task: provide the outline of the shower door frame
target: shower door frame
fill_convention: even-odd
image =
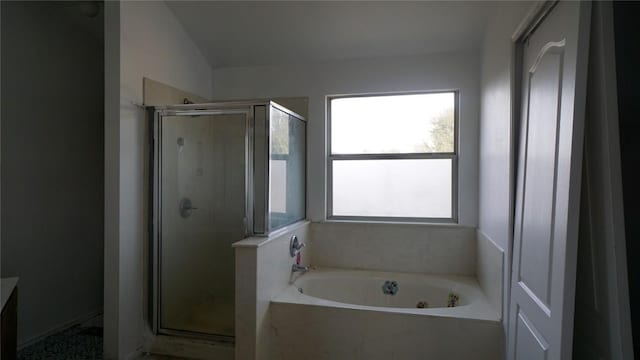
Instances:
[[[225,342],[234,342],[235,336],[196,332],[184,330],[165,328],[161,326],[161,294],[162,282],[161,273],[162,225],[161,216],[162,202],[161,191],[162,171],[161,167],[162,161],[162,118],[168,116],[204,116],[227,115],[245,115],[245,129],[245,237],[253,235],[253,208],[254,202],[253,191],[254,153],[254,141],[255,121],[254,116],[255,106],[268,104],[252,102],[228,102],[224,103],[177,105],[147,108],[150,121],[150,161],[150,179],[149,187],[151,191],[149,198],[149,231],[151,243],[150,275],[151,287],[153,295],[150,299],[149,314],[154,334],[173,335]]]
[[[251,236],[268,236],[271,231],[269,212],[270,196],[270,147],[271,109],[275,108],[305,123],[305,164],[308,153],[307,118],[273,101],[264,99],[237,101],[225,101],[210,103],[148,107],[149,131],[149,162],[148,231],[151,257],[148,262],[149,266],[149,286],[152,296],[148,296],[148,307],[150,323],[154,334],[171,335],[234,343],[236,336],[229,336],[162,328],[160,320],[161,301],[161,278],[160,274],[161,264],[161,220],[159,216],[162,204],[160,188],[162,176],[161,169],[161,118],[165,116],[199,116],[233,114],[246,114],[245,151],[245,218],[245,238]],[[305,172],[305,215],[308,202],[306,193],[308,179]],[[260,138],[255,134],[259,131],[264,131]],[[259,113],[261,107],[265,113]],[[262,219],[260,224],[256,219]]]

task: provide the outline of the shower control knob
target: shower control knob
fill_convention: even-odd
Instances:
[[[193,210],[197,210],[198,208],[197,207],[193,207],[191,200],[188,198],[184,198],[180,201],[179,206],[179,210],[181,217],[186,218],[190,217]]]
[[[295,257],[301,250],[305,245],[305,244],[299,241],[296,235],[293,235],[290,240],[290,244],[289,248],[290,254],[291,257]]]

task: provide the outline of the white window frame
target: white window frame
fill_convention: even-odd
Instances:
[[[338,95],[326,97],[327,125],[327,143],[326,164],[327,168],[326,189],[327,193],[326,202],[327,206],[326,215],[328,220],[345,221],[365,221],[411,223],[458,223],[458,177],[459,129],[459,90],[438,90],[436,91],[402,92]],[[432,153],[393,153],[371,154],[332,154],[331,109],[331,102],[336,99],[347,98],[405,95],[438,94],[443,93],[454,93],[454,151],[446,153],[442,152]],[[333,160],[404,160],[406,159],[451,159],[452,176],[451,217],[447,218],[417,217],[392,217],[370,216],[345,216],[333,215]]]

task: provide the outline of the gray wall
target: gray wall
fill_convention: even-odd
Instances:
[[[632,331],[635,357],[640,359],[640,308],[632,305],[640,303],[640,263],[635,258],[640,253],[640,190],[637,185],[640,180],[640,176],[637,170],[637,162],[640,155],[640,144],[637,137],[640,132],[640,124],[638,120],[640,116],[640,89],[637,84],[640,79],[640,71],[637,66],[640,61],[640,49],[637,45],[640,24],[637,19],[640,14],[640,3],[613,3],[614,11],[617,81],[622,170],[624,199],[624,210],[628,268],[628,275],[631,309]]]
[[[127,1],[119,2],[107,1],[105,16],[106,31],[105,74],[106,83],[105,102],[106,155],[105,192],[105,292],[104,359],[118,359],[135,358],[141,354],[145,339],[151,337],[151,330],[148,325],[148,300],[145,289],[150,275],[147,271],[147,225],[145,215],[147,207],[147,178],[145,145],[147,141],[147,125],[144,111],[138,106],[144,102],[143,78],[149,78],[207,99],[211,98],[213,85],[210,66],[166,4],[161,1]]]
[[[103,309],[103,196],[104,158],[103,154],[104,82],[102,13],[92,18],[83,15],[78,5],[73,3],[21,3],[1,2],[2,123],[1,136],[2,186],[2,277],[19,276],[18,342],[23,343]]]

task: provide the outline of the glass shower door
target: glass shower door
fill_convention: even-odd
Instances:
[[[245,237],[247,229],[247,191],[248,115],[242,111],[204,115],[164,116],[160,119],[159,144],[159,191],[160,207],[158,216],[160,233],[158,254],[159,258],[159,330],[165,332],[178,331],[230,337],[234,335],[234,255],[231,244]]]

